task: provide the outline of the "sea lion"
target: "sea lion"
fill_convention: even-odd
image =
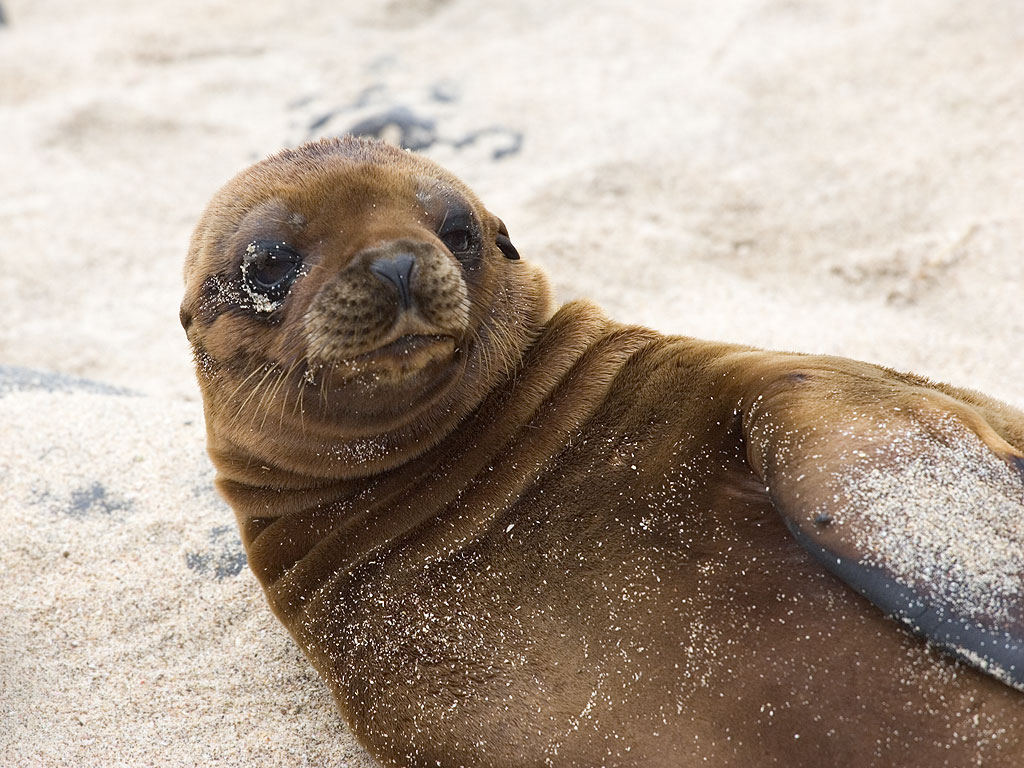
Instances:
[[[194,350],[218,488],[235,511],[250,563],[273,609],[329,685],[343,716],[368,751],[384,765],[407,766],[1021,766],[1024,755],[1024,413],[983,395],[861,362],[672,337],[612,321],[590,302],[554,307],[542,270],[519,256],[504,225],[455,177],[421,157],[374,142],[347,138],[288,149],[240,173],[216,195],[195,230],[187,260],[181,319]]]

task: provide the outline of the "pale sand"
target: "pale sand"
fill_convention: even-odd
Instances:
[[[0,549],[0,765],[367,765],[334,713],[328,694],[264,606],[255,581],[241,566],[231,512],[212,494],[197,395],[177,314],[181,265],[191,227],[214,190],[239,168],[287,144],[338,131],[397,106],[434,121],[438,142],[426,151],[467,180],[509,227],[521,254],[548,267],[562,299],[590,295],[616,316],[672,332],[873,360],[973,387],[1024,406],[1024,252],[1024,6],[1017,0],[917,0],[903,3],[775,0],[696,3],[516,2],[480,4],[466,0],[391,0],[342,5],[302,0],[293,4],[155,0],[132,7],[117,0],[0,0],[9,25],[0,28],[0,255],[0,363],[81,376],[130,389],[139,396],[106,394],[51,380],[42,388],[9,371],[0,374]],[[458,140],[488,127],[499,129],[460,149]]]

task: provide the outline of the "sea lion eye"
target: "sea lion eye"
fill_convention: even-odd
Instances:
[[[301,256],[294,250],[284,243],[264,240],[255,240],[247,246],[242,262],[243,278],[249,288],[272,301],[278,301],[284,298],[299,273],[302,261]]]
[[[475,256],[480,248],[480,238],[471,212],[457,209],[448,213],[438,229],[437,236],[453,255],[465,262],[467,258]]]
[[[458,229],[454,229],[440,233],[439,237],[448,249],[454,254],[464,253],[473,249],[473,234],[467,229],[462,228]]]

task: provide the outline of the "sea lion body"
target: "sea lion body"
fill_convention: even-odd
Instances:
[[[382,764],[400,766],[822,766],[1016,766],[1024,759],[1024,701],[1015,664],[1021,610],[1020,513],[1024,508],[1024,414],[983,396],[850,360],[763,351],[660,334],[613,322],[587,302],[552,310],[542,274],[511,251],[504,228],[456,179],[419,158],[376,144],[344,139],[284,153],[238,176],[214,201],[192,239],[182,316],[196,353],[219,488],[235,509],[249,559],[273,609],[323,676],[355,734]],[[943,519],[912,527],[938,504],[967,521],[955,541],[928,538]],[[993,674],[974,670],[908,632],[840,578],[919,632]],[[979,498],[1007,525],[994,534],[971,515]],[[980,653],[966,625],[1000,633],[998,648]],[[936,468],[963,480],[943,497],[928,473]],[[287,296],[276,299],[274,277],[292,268]],[[1010,553],[990,562],[986,535]],[[918,562],[933,553],[943,573]],[[452,234],[452,216],[470,224]],[[910,613],[919,598],[929,611]]]

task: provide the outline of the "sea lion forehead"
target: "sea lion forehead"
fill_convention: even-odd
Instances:
[[[400,210],[410,213],[416,218],[436,224],[444,219],[452,209],[476,212],[483,207],[470,190],[456,178],[418,156],[405,155],[402,162],[368,162],[362,158],[332,157],[314,169],[305,165],[277,177],[272,184],[258,183],[254,186],[264,194],[249,201],[249,211],[244,218],[251,220],[266,211],[274,210],[273,218],[300,221],[340,222],[346,218],[360,217],[369,220]]]
[[[240,176],[251,186],[261,186],[266,183],[305,188],[321,186],[333,187],[339,184],[361,180],[374,182],[382,188],[403,187],[408,184],[440,182],[465,195],[470,192],[459,179],[440,166],[426,158],[378,141],[345,137],[340,139],[324,140],[307,144],[295,149],[286,149],[254,165]]]
[[[256,210],[274,208],[274,219],[288,213],[311,220],[330,216],[341,209],[363,213],[384,202],[401,207],[417,206],[422,210],[435,214],[448,202],[461,201],[466,208],[483,208],[473,193],[458,178],[428,159],[378,141],[346,137],[309,143],[294,149],[286,149],[259,162],[240,173],[223,187],[213,200],[199,226],[200,230],[212,225],[214,229],[232,229]]]

